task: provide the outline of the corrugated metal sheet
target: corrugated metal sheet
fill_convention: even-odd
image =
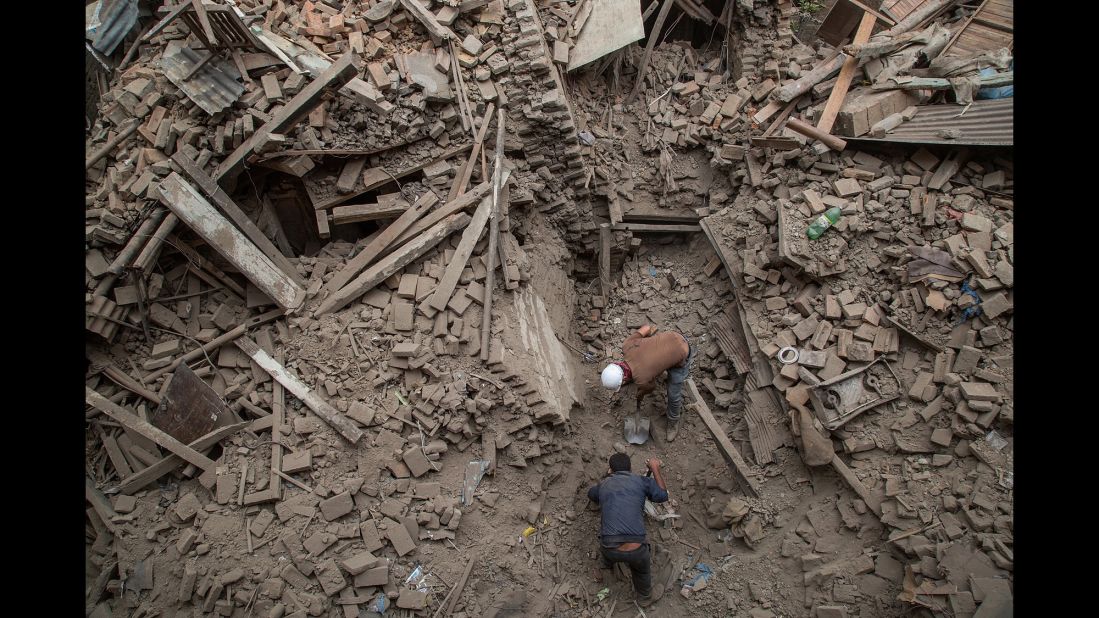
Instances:
[[[99,24],[95,29],[91,44],[99,52],[110,56],[134,26],[138,16],[138,5],[137,0],[101,0],[98,10],[98,18]]]
[[[206,51],[200,53],[182,45],[177,41],[173,41],[168,44],[160,62],[160,67],[171,82],[178,87],[203,110],[212,115],[223,110],[239,98],[244,90],[239,72],[232,63],[220,57],[213,59],[188,80],[182,79],[205,57]]]
[[[1013,145],[1013,98],[993,100],[977,100],[959,117],[965,107],[955,104],[919,106],[919,112],[910,120],[905,122],[882,138],[861,137],[844,139],[848,141],[890,142],[955,145],[984,145],[1007,146]],[[943,137],[946,132],[956,133],[956,138]]]

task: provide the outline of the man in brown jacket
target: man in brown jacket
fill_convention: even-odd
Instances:
[[[647,395],[655,389],[655,379],[664,372],[668,371],[667,386],[667,414],[668,420],[667,441],[672,442],[677,437],[682,404],[682,386],[688,375],[696,351],[684,335],[673,331],[657,333],[655,327],[646,324],[627,338],[623,345],[623,361],[612,362],[602,371],[601,378],[604,387],[617,391],[626,383],[632,381],[638,385],[636,397],[639,405]]]

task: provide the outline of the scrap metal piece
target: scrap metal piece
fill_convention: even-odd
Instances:
[[[847,372],[813,386],[809,392],[814,414],[828,430],[834,430],[866,411],[900,397],[903,386],[899,378],[884,358],[880,358],[864,367]]]
[[[241,76],[237,68],[230,62],[220,57],[212,58],[200,67],[206,57],[196,51],[182,45],[177,41],[171,41],[166,48],[160,62],[160,66],[167,78],[202,109],[212,115],[225,109],[239,98],[244,93],[244,85],[240,82]],[[213,52],[205,51],[207,55]]]
[[[189,444],[212,431],[221,418],[232,419],[232,413],[217,393],[194,373],[184,362],[175,371],[160,405],[152,415],[150,419],[151,424],[185,444]]]

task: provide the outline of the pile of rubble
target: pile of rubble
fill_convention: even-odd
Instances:
[[[656,0],[641,15],[658,15],[646,46],[627,45],[572,74],[566,70],[593,0],[376,0],[360,2],[256,0],[164,4],[105,0],[95,5],[88,53],[103,71],[88,139],[86,216],[88,615],[357,615],[395,608],[420,615],[558,611],[563,601],[577,617],[605,614],[604,600],[567,579],[585,570],[565,550],[584,495],[578,488],[591,451],[575,446],[589,363],[614,356],[627,333],[646,323],[677,329],[701,345],[689,396],[734,472],[720,481],[696,477],[683,494],[704,533],[784,557],[804,569],[804,602],[821,616],[864,595],[884,611],[893,600],[967,616],[1010,600],[1012,525],[1012,161],[977,149],[860,150],[829,131],[801,127],[831,118],[842,137],[883,136],[934,91],[966,95],[1004,80],[975,77],[973,64],[949,64],[950,89],[909,74],[943,46],[942,32],[968,22],[960,12],[900,26],[841,50],[796,42],[790,30],[794,2]],[[805,493],[775,491],[775,479],[800,487],[802,463],[833,468],[853,492],[789,522]],[[495,594],[497,588],[522,587],[538,559],[555,581],[537,595]],[[659,38],[699,26],[724,35],[724,43],[697,48]],[[842,218],[817,241],[804,237],[809,223],[834,206]],[[699,612],[727,607],[713,586],[686,599]],[[857,59],[875,87],[848,91],[847,59]],[[681,540],[686,520],[668,519],[657,533],[662,541]],[[683,263],[655,256],[692,233]],[[490,541],[518,554],[493,563]],[[471,580],[495,582],[492,594],[473,594]],[[842,550],[845,531],[869,536]],[[522,534],[499,532],[518,520]]]

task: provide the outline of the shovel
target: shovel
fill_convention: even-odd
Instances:
[[[641,404],[638,400],[636,407],[634,417],[626,417],[624,427],[624,436],[628,443],[638,445],[646,443],[650,437],[650,419],[640,417],[640,410]]]

